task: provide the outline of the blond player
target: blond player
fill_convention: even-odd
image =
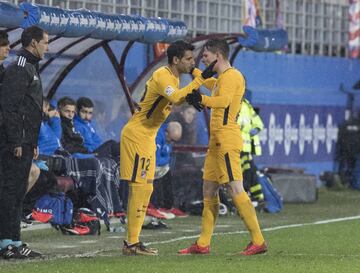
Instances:
[[[123,251],[123,255],[157,255],[158,251],[143,244],[139,239],[140,234],[146,211],[153,188],[153,182],[155,169],[156,135],[159,128],[171,112],[172,105],[182,103],[187,95],[202,85],[205,79],[213,76],[212,68],[214,64],[210,65],[202,74],[198,73],[194,80],[185,87],[181,89],[179,87],[179,76],[183,73],[188,73],[194,70],[195,63],[192,51],[194,48],[192,45],[182,41],[178,41],[171,44],[167,50],[168,61],[168,65],[160,68],[154,72],[152,76],[146,83],[146,89],[140,102],[138,110],[124,127],[121,135],[120,154],[120,173],[122,179],[128,181],[129,187],[128,212],[127,210],[128,222],[127,238],[124,242]]]
[[[218,60],[213,69],[218,75],[218,79],[212,78],[207,80],[204,85],[212,91],[212,97],[202,95],[198,92],[193,92],[186,97],[186,101],[198,109],[205,107],[211,107],[210,134],[209,147],[204,166],[203,185],[204,207],[202,217],[201,233],[199,239],[189,247],[179,251],[179,254],[206,254],[210,253],[210,243],[219,210],[219,195],[218,193],[220,185],[226,185],[229,189],[233,201],[251,236],[251,241],[241,254],[244,255],[251,255],[263,253],[268,250],[259,226],[255,210],[247,194],[244,190],[241,166],[240,154],[242,147],[242,141],[240,129],[237,123],[237,117],[240,111],[241,103],[245,88],[245,81],[243,75],[237,70],[231,66],[228,60],[229,48],[226,41],[214,39],[207,42],[204,46],[203,56],[202,60],[206,65],[216,60]],[[192,75],[198,75],[201,73],[197,68]]]

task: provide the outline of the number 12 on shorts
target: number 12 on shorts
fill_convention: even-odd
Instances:
[[[140,158],[140,167],[141,165],[140,174],[141,178],[145,179],[147,176],[148,170],[149,172],[150,162],[151,162],[149,158],[145,158],[144,157]]]
[[[149,171],[150,161],[150,159],[148,158],[146,158],[142,157],[144,158],[140,158],[141,165],[141,169],[145,171]]]

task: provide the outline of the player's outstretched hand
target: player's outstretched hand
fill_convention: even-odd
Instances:
[[[199,91],[195,90],[193,90],[192,93],[188,94],[185,99],[188,104],[194,106],[194,108],[198,110],[199,112],[203,110],[203,107],[201,103],[202,99],[202,97]]]
[[[213,61],[206,69],[204,69],[201,75],[203,79],[207,79],[213,77],[216,73],[213,69],[215,65],[217,62],[217,60]]]

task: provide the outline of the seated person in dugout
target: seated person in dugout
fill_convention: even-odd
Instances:
[[[175,113],[171,116],[171,121],[176,121],[180,123],[182,127],[183,133],[181,137],[178,142],[180,144],[184,144],[195,145],[196,143],[196,122],[195,124],[197,112],[191,105],[182,105],[179,112]]]
[[[41,125],[38,143],[40,154],[40,158],[47,161],[49,169],[59,175],[71,176],[77,185],[78,193],[88,197],[86,200],[92,210],[97,212],[101,211],[107,214],[122,213],[123,209],[118,191],[119,183],[119,172],[118,163],[109,158],[97,158],[93,155],[85,154],[77,153],[72,155],[64,149],[60,141],[62,137],[62,130],[61,123],[58,112],[53,106],[49,108],[49,102],[45,98],[43,108],[44,114],[44,118]],[[66,109],[75,111],[75,108],[64,108]]]
[[[182,135],[182,128],[179,122],[170,121],[172,122],[165,123],[160,127],[156,137],[156,166],[154,186],[154,190],[151,199],[151,203],[152,207],[149,205],[147,212],[148,215],[162,219],[169,219],[177,217],[185,217],[189,215],[174,207],[174,198],[171,168],[173,167],[172,160],[172,144],[180,139]]]
[[[84,140],[80,133],[75,130],[74,124],[73,120],[76,112],[76,102],[72,99],[68,97],[62,97],[58,102],[58,107],[60,115],[61,120],[62,134],[61,139],[61,143],[65,150],[66,150],[71,154],[79,153],[84,154],[91,154],[94,156],[90,150],[84,145]]]
[[[113,159],[117,162],[119,162],[120,144],[113,140],[103,141],[97,131],[95,123],[93,119],[94,105],[91,99],[86,97],[82,97],[77,100],[77,113],[74,118],[74,126],[76,131],[80,133],[84,141],[84,145],[87,149],[89,151],[95,154],[99,157],[109,157]]]

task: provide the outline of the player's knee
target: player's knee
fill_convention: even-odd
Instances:
[[[240,181],[233,181],[227,184],[227,186],[228,190],[232,196],[240,194],[245,191],[244,190],[243,183]]]
[[[203,194],[204,198],[214,198],[218,196],[219,187],[218,184],[213,183],[205,182],[203,188]]]

